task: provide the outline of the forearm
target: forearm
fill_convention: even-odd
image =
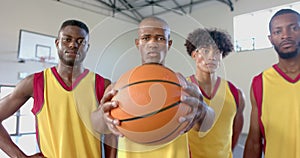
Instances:
[[[103,138],[102,143],[104,143],[103,145],[105,154],[105,158],[116,158],[117,156],[118,139],[117,136],[116,136],[112,134],[106,134],[101,138]]]
[[[97,109],[97,110],[91,113],[91,122],[94,130],[99,133],[104,134],[111,133],[106,124],[103,117],[104,114],[103,113],[100,109]]]
[[[205,108],[203,109],[205,109],[203,113],[204,114],[200,114],[203,116],[200,116],[201,118],[198,123],[199,127],[198,131],[199,130],[201,132],[205,132],[211,128],[214,122],[215,116],[214,110],[210,107],[208,106],[204,106]]]
[[[1,123],[0,126],[0,148],[10,157],[18,157],[16,158],[26,157],[26,156],[11,139],[9,135]]]
[[[244,152],[243,158],[261,158],[262,156],[262,145],[260,144],[256,144],[253,142],[247,140],[245,147]]]

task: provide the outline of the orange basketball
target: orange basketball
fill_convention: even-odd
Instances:
[[[121,123],[118,129],[129,139],[135,142],[142,144],[154,145],[163,144],[171,141],[177,137],[180,131],[184,129],[187,125],[187,123],[180,124],[178,120],[180,116],[185,116],[190,111],[190,107],[181,103],[180,99],[181,93],[181,87],[178,79],[175,73],[171,70],[159,64],[144,64],[133,69],[127,72],[123,75],[120,78],[116,83],[114,88],[118,90],[117,95],[111,100],[116,100],[119,102],[119,106],[111,111],[111,115],[115,118],[119,119]]]

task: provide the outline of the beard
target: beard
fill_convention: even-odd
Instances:
[[[274,46],[274,48],[279,56],[280,58],[285,59],[290,59],[296,57],[299,52],[299,47],[296,48],[298,49],[293,50],[295,51],[287,52],[285,53],[280,51],[278,47]],[[298,46],[300,46],[300,43],[298,43]]]

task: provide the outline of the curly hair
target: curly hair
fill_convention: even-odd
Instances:
[[[224,31],[220,31],[216,29],[206,29],[198,28],[189,34],[184,45],[186,48],[187,52],[191,57],[192,52],[198,48],[200,48],[210,46],[217,47],[220,51],[222,54],[222,58],[226,57],[229,53],[233,51],[233,45],[231,41],[231,37],[228,33]]]

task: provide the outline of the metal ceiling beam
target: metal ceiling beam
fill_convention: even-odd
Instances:
[[[155,15],[158,15],[166,13],[170,11],[171,9],[173,11],[179,9],[179,7],[173,7],[175,8],[170,8],[167,10],[156,13]],[[207,1],[211,1],[209,0],[202,0],[204,1],[199,1],[191,3],[194,5],[202,3]],[[182,8],[189,7],[190,6],[190,2],[189,4],[181,5]]]
[[[171,11],[175,13],[181,15],[185,13],[181,13],[176,10],[172,9],[173,8],[168,8],[159,4],[160,3],[155,2],[151,0],[152,1],[147,1],[149,5],[150,3],[151,6],[155,6],[154,5],[159,7],[165,9],[165,12],[167,12]],[[158,15],[156,12],[155,14],[153,9],[152,13],[153,17],[154,15]],[[180,6],[177,5],[176,9],[177,7],[177,10]]]
[[[177,14],[178,14],[182,15],[187,13],[185,9],[183,8],[189,7],[189,13],[193,12],[192,11],[193,6],[204,2],[211,1],[218,1],[225,4],[229,6],[231,11],[233,11],[234,10],[232,1],[230,0],[197,0],[192,0],[188,3],[183,5],[179,4],[177,0],[172,0],[173,2],[176,6],[172,8],[168,8],[162,5],[164,1],[170,1],[168,0],[144,0],[144,3],[140,3],[143,5],[135,6],[127,0],[109,0],[108,2],[104,0],[95,0],[102,4],[103,5],[96,5],[96,7],[98,7],[107,11],[112,11],[113,17],[114,17],[116,13],[119,13],[137,22],[140,22],[144,17],[149,15],[142,15],[140,11],[138,10],[148,7],[152,6],[152,16],[154,16],[166,13],[171,11]],[[98,12],[94,10],[79,6],[78,5],[69,3],[62,0],[57,0],[58,2],[63,3],[94,12],[99,13],[101,13],[105,15],[105,13],[101,12],[101,10]],[[83,2],[82,0],[74,0],[85,4],[88,5],[95,7],[95,4],[88,3],[87,1]],[[155,14],[154,5],[163,9],[163,11],[157,12]],[[117,4],[115,3],[119,2],[120,3],[119,8]]]
[[[123,5],[124,6],[128,9],[129,9],[128,12],[129,10],[132,14],[137,15],[136,18],[141,19],[145,18],[135,9],[137,8],[134,8],[130,3],[129,4],[127,0],[120,0],[120,1]]]
[[[178,10],[179,8],[180,7],[168,8],[170,9],[163,7],[163,8],[167,10],[159,12],[158,12],[154,14],[153,15],[153,16],[158,15],[159,15],[169,12],[170,10],[174,12],[175,14],[174,10]],[[217,0],[215,1],[219,1],[226,4],[230,7],[230,10],[233,11],[233,6],[231,0]],[[202,3],[209,1],[212,1],[210,0],[205,0],[201,1],[193,1],[192,5],[194,5]],[[191,3],[183,5],[181,5],[182,8],[189,7],[191,7]],[[176,13],[178,14],[178,12]]]
[[[111,8],[113,10],[114,8],[116,12],[117,11],[124,15],[137,22],[139,22],[139,20],[132,16],[122,11],[123,10],[115,6],[113,6],[101,0],[96,0],[106,6]]]
[[[233,4],[231,0],[217,0],[217,1],[227,4],[230,8],[231,11],[234,11]]]
[[[178,6],[176,7],[180,7],[178,8],[183,12],[181,13],[186,14],[185,10],[180,6],[176,0],[173,0],[173,2]]]
[[[191,0],[190,3],[189,10],[189,14],[193,13],[192,12],[192,10],[193,0]]]

